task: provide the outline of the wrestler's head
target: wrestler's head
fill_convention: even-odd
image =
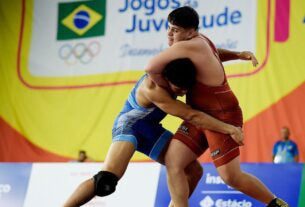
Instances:
[[[199,16],[197,12],[192,8],[188,6],[184,6],[176,9],[171,12],[168,16],[168,22],[169,22],[167,35],[168,37],[168,42],[169,46],[179,41],[186,40],[193,38],[198,31],[199,21]]]
[[[173,93],[178,96],[182,96],[186,94],[188,90],[189,90],[193,87],[196,82],[196,70],[194,65],[192,61],[188,58],[180,58],[172,61],[167,64],[164,69],[162,73],[164,77],[169,83],[170,88],[172,93]]]

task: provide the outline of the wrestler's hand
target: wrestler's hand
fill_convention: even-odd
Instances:
[[[232,129],[230,131],[230,135],[233,139],[238,145],[242,146],[244,145],[243,141],[244,137],[243,136],[243,132],[241,127],[236,127],[232,126]]]
[[[248,60],[252,61],[252,63],[254,67],[258,65],[258,62],[255,56],[252,52],[248,51],[242,51],[244,52],[240,52],[238,55],[239,59],[244,60]]]

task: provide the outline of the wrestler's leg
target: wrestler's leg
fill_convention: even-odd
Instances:
[[[103,163],[102,171],[107,171],[112,173],[116,175],[119,179],[122,177],[126,170],[130,160],[135,151],[134,145],[130,142],[120,141],[112,143],[108,151],[104,164]],[[77,188],[69,198],[64,205],[64,207],[78,207],[86,203],[92,199],[95,195],[94,188],[94,181],[92,177],[79,185]]]
[[[190,198],[200,180],[203,174],[203,169],[199,162],[196,160],[195,160],[186,167],[185,172],[185,173],[187,177],[189,188],[189,196]],[[174,207],[174,205],[172,201],[171,200],[169,207]]]
[[[188,180],[189,186],[189,197],[191,196],[195,189],[203,174],[203,169],[201,165],[198,160],[195,160],[187,166],[185,170],[186,175]]]
[[[195,160],[189,164],[184,170],[187,178],[189,189],[189,197],[191,196],[201,178],[203,174],[203,168],[202,168],[200,163],[196,160]],[[158,162],[164,165],[165,165],[164,161],[164,157],[165,153],[163,153],[160,155],[160,159],[159,157]],[[174,205],[172,201],[171,201],[168,207],[174,207]]]
[[[197,160],[195,160],[186,167],[185,172],[185,173],[187,177],[189,188],[189,196],[190,198],[195,189],[203,174],[203,169],[200,164]],[[171,201],[168,207],[174,207],[174,205],[173,201]]]
[[[193,152],[183,143],[178,140],[173,139],[170,144],[165,157],[165,162],[167,170],[167,176],[169,189],[173,203],[175,207],[188,207],[188,198],[191,192],[189,185],[188,178],[185,171],[187,167],[191,163],[195,161],[198,156]]]
[[[95,195],[94,194],[94,186],[93,179],[91,178],[81,183],[74,191],[70,196],[63,206],[64,207],[78,207],[86,203],[92,199]]]
[[[252,175],[244,172],[240,169],[240,163],[239,156],[238,156],[226,164],[223,165],[218,167],[217,170],[219,174],[226,184],[240,191],[249,196],[266,204],[270,203],[275,197],[270,191],[259,179]]]
[[[135,151],[135,147],[134,146],[131,142],[123,141],[117,141],[113,143],[112,143],[108,152],[104,163],[102,169],[104,171],[108,171],[114,173],[119,179],[122,177],[126,170],[130,160],[133,155]]]

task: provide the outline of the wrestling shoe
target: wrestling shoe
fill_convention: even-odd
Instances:
[[[289,205],[284,201],[278,198],[276,198],[272,200],[267,206],[268,207],[289,207]]]

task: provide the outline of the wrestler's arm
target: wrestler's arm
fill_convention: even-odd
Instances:
[[[217,48],[217,50],[220,60],[223,62],[227,61],[240,59],[241,60],[248,60],[252,62],[253,66],[255,66],[259,63],[258,62],[255,56],[252,52],[248,51],[244,51],[240,52],[232,51],[220,48]]]
[[[219,132],[225,134],[230,134],[232,137],[238,144],[243,145],[242,140],[243,140],[243,136],[240,128],[232,126],[214,118],[206,113],[196,110],[192,109],[191,107],[184,103],[178,100],[173,99],[166,90],[156,85],[155,87],[146,91],[145,96],[155,105],[166,113],[180,118],[198,127]]]
[[[168,86],[168,82],[163,78],[162,73],[162,72],[166,65],[167,64],[171,61],[178,58],[185,58],[190,56],[190,52],[188,48],[185,44],[185,40],[180,42],[176,43],[172,46],[166,49],[157,55],[155,56],[150,60],[145,68],[146,73],[148,74],[150,79],[151,79],[157,84],[162,87],[167,88]]]

